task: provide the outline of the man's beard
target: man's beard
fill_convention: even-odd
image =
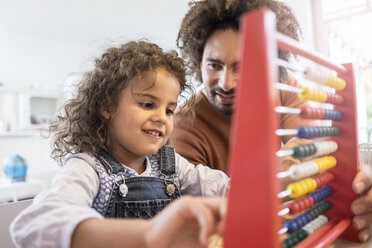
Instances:
[[[222,94],[225,95],[232,95],[235,93],[235,89],[231,89],[231,90],[226,92],[223,89],[216,86],[209,89],[205,89],[206,95],[210,103],[220,112],[225,115],[231,115],[233,112],[233,108],[234,104],[224,104],[217,102],[216,98],[217,92]]]

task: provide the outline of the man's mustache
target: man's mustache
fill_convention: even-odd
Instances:
[[[221,88],[218,87],[212,90],[216,93],[218,93],[224,95],[234,95],[235,91],[235,88],[232,89],[228,91],[225,91]]]

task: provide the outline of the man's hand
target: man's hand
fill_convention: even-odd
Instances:
[[[360,171],[355,178],[352,185],[353,191],[361,196],[353,202],[351,206],[351,209],[355,216],[353,219],[353,224],[355,228],[359,230],[358,237],[360,241],[365,242],[372,234],[372,187],[371,189],[372,183],[372,179],[368,177],[361,171]]]

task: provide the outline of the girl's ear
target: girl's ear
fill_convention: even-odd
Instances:
[[[101,110],[100,113],[106,120],[110,119],[111,115],[111,114],[108,110],[104,109],[106,110]]]

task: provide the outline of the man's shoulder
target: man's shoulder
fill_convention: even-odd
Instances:
[[[193,126],[197,125],[198,127],[201,123],[205,123],[205,122],[209,123],[212,119],[216,119],[215,115],[217,111],[214,107],[208,100],[201,91],[196,94],[195,99],[192,106],[185,107],[181,109],[180,110],[176,115],[176,125],[187,126]],[[190,111],[193,111],[193,115],[189,115]]]
[[[180,109],[177,113],[177,115],[186,115],[191,109],[192,108],[194,109],[195,113],[199,113],[203,111],[203,109],[209,105],[210,105],[209,101],[207,99],[201,91],[199,91],[195,96],[194,102],[193,102],[192,106],[185,105],[184,107],[180,108]]]

